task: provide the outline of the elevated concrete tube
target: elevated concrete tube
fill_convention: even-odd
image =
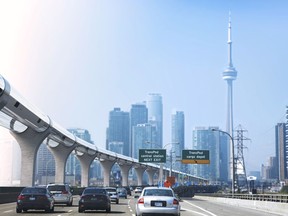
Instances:
[[[60,183],[64,183],[65,181],[65,168],[67,159],[70,154],[74,149],[75,148],[74,145],[69,147],[65,146],[60,143],[60,144],[55,147],[50,147],[48,144],[48,147],[53,155],[55,160],[55,182]]]
[[[85,187],[89,186],[89,172],[91,163],[92,163],[96,156],[96,154],[94,155],[85,154],[79,155],[76,154],[76,156],[79,160],[81,165],[81,187]]]
[[[115,162],[116,161],[112,161],[105,159],[103,159],[99,158],[99,161],[103,169],[103,186],[109,186],[110,180],[110,173],[111,169]]]
[[[143,174],[146,169],[146,167],[137,166],[139,167],[134,167],[134,168],[136,172],[138,183],[138,185],[143,185]]]
[[[148,175],[148,179],[149,183],[148,181],[149,185],[154,185],[153,179],[154,175],[157,171],[156,169],[151,168],[147,168],[146,171]]]
[[[122,180],[122,186],[128,186],[128,181],[129,171],[132,167],[132,164],[122,164],[118,163],[119,166],[121,170]]]
[[[43,132],[36,132],[30,128],[28,128],[22,133],[17,133],[10,131],[12,135],[16,140],[20,146],[21,150],[21,176],[20,185],[23,186],[31,186],[35,184],[35,174],[36,166],[37,152],[44,139],[50,134],[49,130],[47,130]]]

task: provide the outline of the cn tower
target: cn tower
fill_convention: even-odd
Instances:
[[[231,138],[230,143],[230,165],[231,171],[230,175],[232,180],[234,180],[235,174],[234,148],[233,133],[233,82],[236,78],[237,76],[237,72],[235,68],[233,67],[232,58],[232,50],[231,29],[231,18],[229,13],[228,33],[228,66],[225,71],[224,69],[223,75],[223,79],[227,81],[227,117],[226,128],[226,132],[230,134]]]

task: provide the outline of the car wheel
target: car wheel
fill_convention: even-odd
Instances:
[[[84,209],[79,207],[78,210],[79,214],[80,213],[84,212]]]
[[[111,212],[111,207],[110,207],[106,209],[106,212],[109,213]]]
[[[16,208],[16,213],[21,213],[22,211],[22,209]]]
[[[68,203],[67,206],[72,206],[73,204],[73,200],[70,200],[72,201]]]
[[[117,198],[116,203],[117,204],[119,204],[119,200]]]

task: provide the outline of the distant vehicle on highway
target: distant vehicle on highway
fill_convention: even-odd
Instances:
[[[127,199],[127,190],[123,187],[121,188],[117,188],[117,192],[119,197],[123,197],[123,198]]]
[[[22,190],[20,194],[17,198],[17,202],[16,211],[17,213],[21,213],[22,211],[26,212],[31,209],[36,210],[45,210],[45,212],[53,212],[54,210],[54,198],[53,198],[51,193],[44,187],[27,187]]]
[[[132,189],[128,186],[124,186],[125,190],[126,188],[127,194],[127,195],[131,196],[132,195],[131,190]]]
[[[105,188],[108,193],[110,197],[110,200],[116,203],[117,204],[119,204],[119,196],[117,192],[117,189],[113,187],[105,187]]]
[[[80,213],[85,211],[86,210],[106,210],[107,213],[111,212],[111,202],[110,197],[107,191],[103,188],[92,187],[89,187],[85,188],[81,196],[79,201],[78,212]]]
[[[142,192],[143,188],[142,190],[142,187],[139,186],[135,188],[134,193],[137,194],[138,192],[138,194]]]
[[[73,202],[73,198],[72,191],[69,185],[67,184],[49,184],[48,183],[47,188],[53,196],[54,200],[55,200],[55,204],[65,204],[68,206],[72,206]]]
[[[137,201],[136,206],[136,216],[140,216],[148,214],[158,214],[180,216],[180,206],[179,201],[175,195],[173,190],[171,188],[161,187],[145,187]]]

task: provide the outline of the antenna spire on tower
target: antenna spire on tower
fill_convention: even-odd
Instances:
[[[229,16],[228,31],[228,50],[229,48],[228,53],[228,64],[229,68],[233,68],[232,57],[232,46],[231,31],[231,13],[229,10]]]

